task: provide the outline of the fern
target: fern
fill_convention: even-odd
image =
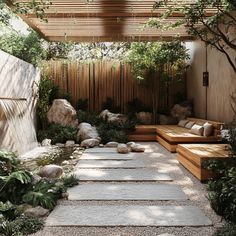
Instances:
[[[15,210],[16,212],[16,205],[13,204],[9,201],[4,202],[6,203],[0,202],[0,213],[5,217],[8,219],[12,219],[16,217]]]

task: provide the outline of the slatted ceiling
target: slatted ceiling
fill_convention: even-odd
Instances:
[[[163,32],[156,29],[148,29],[142,30],[143,26],[147,20],[151,17],[159,16],[165,9],[152,10],[155,0],[94,0],[88,4],[85,0],[51,0],[52,4],[48,9],[45,9],[45,18],[49,21],[47,23],[37,18],[34,14],[20,15],[30,26],[46,39],[52,41],[64,41],[68,40],[80,42],[90,41],[143,41],[170,40],[178,33],[182,40],[191,40],[184,28],[173,31],[167,31]],[[183,17],[180,12],[175,12],[171,20],[176,20],[176,17]],[[214,13],[214,9],[208,9],[205,15],[211,15]],[[174,5],[182,3],[180,0],[168,3]],[[186,0],[186,5],[190,5],[195,0]],[[28,2],[32,0],[20,0],[16,2]],[[8,0],[8,5],[12,7],[12,1]]]

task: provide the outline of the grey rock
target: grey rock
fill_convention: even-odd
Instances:
[[[68,140],[67,142],[66,140],[65,147],[74,147],[75,143],[76,142],[72,140]]]
[[[123,154],[129,153],[129,147],[125,144],[118,144],[117,148],[117,152]]]
[[[47,165],[41,168],[38,174],[40,175],[38,176],[49,178],[58,178],[62,176],[63,175],[63,171],[62,167],[59,167],[61,166],[50,164],[52,165]]]
[[[99,145],[99,141],[100,140],[96,139],[90,138],[92,139],[87,139],[81,142],[80,146],[86,148],[92,148]]]
[[[82,122],[84,123],[82,123],[78,126],[79,130],[77,134],[77,141],[80,142],[81,142],[87,139],[98,139],[99,137],[98,133],[96,129],[97,128],[92,126],[88,123]]]
[[[136,114],[136,116],[141,122],[143,124],[147,125],[152,124],[153,116],[153,114],[149,112],[140,112]]]
[[[78,123],[76,110],[73,107],[66,99],[55,99],[53,102],[53,103],[47,114],[48,121],[51,123],[55,123],[67,126],[77,127]]]
[[[60,143],[56,143],[56,146],[60,148],[63,148],[65,145],[66,144]]]
[[[42,146],[51,146],[51,139],[44,139],[41,143]]]
[[[171,110],[171,113],[172,117],[176,118],[179,121],[184,119],[192,115],[192,108],[189,103],[188,105],[187,103],[186,107],[184,104],[184,106],[180,104],[176,104]]]
[[[132,147],[130,146],[137,144],[134,142],[129,142],[126,144],[128,147]]]
[[[40,175],[34,174],[33,176],[32,183],[34,184],[36,184],[43,178],[39,176]]]
[[[134,152],[144,152],[145,151],[145,147],[139,144],[135,144],[131,145],[131,151]]]
[[[70,163],[70,162],[66,160],[61,163],[63,165],[69,165]]]
[[[109,143],[105,144],[105,147],[110,148],[116,148],[118,146],[118,142],[107,142]]]
[[[43,217],[47,216],[49,214],[49,210],[44,208],[40,206],[36,206],[38,207],[33,207],[25,210],[24,212],[25,216],[30,217],[36,218]]]
[[[104,120],[105,120],[111,123],[117,124],[121,124],[126,122],[127,121],[127,117],[123,114],[117,113],[113,113],[106,109],[107,110],[103,110],[100,114],[99,116]]]

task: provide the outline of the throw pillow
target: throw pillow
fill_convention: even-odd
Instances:
[[[189,129],[193,128],[191,127],[196,123],[192,121],[189,121],[185,126],[185,128]]]
[[[203,134],[204,129],[203,126],[198,125],[194,124],[191,129],[190,132],[190,133],[195,134],[200,136],[204,135]]]
[[[203,136],[207,136],[206,137],[213,135],[213,129],[214,131],[213,125],[207,122],[202,126],[204,127]]]
[[[178,124],[178,126],[182,127],[186,127],[185,126],[189,121],[184,119],[182,120],[180,120]]]

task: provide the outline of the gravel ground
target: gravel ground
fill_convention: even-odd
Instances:
[[[206,186],[198,181],[196,178],[177,162],[175,158],[176,154],[172,154],[167,151],[157,143],[142,143],[149,151],[153,149],[153,152],[158,152],[162,154],[160,158],[150,157],[144,160],[152,166],[156,166],[160,172],[167,173],[174,179],[173,183],[167,183],[170,184],[174,184],[179,185],[188,197],[190,200],[182,201],[74,201],[72,202],[63,200],[58,202],[59,204],[66,205],[85,205],[89,204],[100,205],[153,205],[190,205],[199,207],[213,223],[213,226],[207,227],[46,227],[41,231],[37,232],[34,236],[154,236],[166,233],[172,234],[176,236],[211,236],[217,227],[221,226],[224,222],[215,213],[211,208],[208,200],[206,196],[207,195]]]

